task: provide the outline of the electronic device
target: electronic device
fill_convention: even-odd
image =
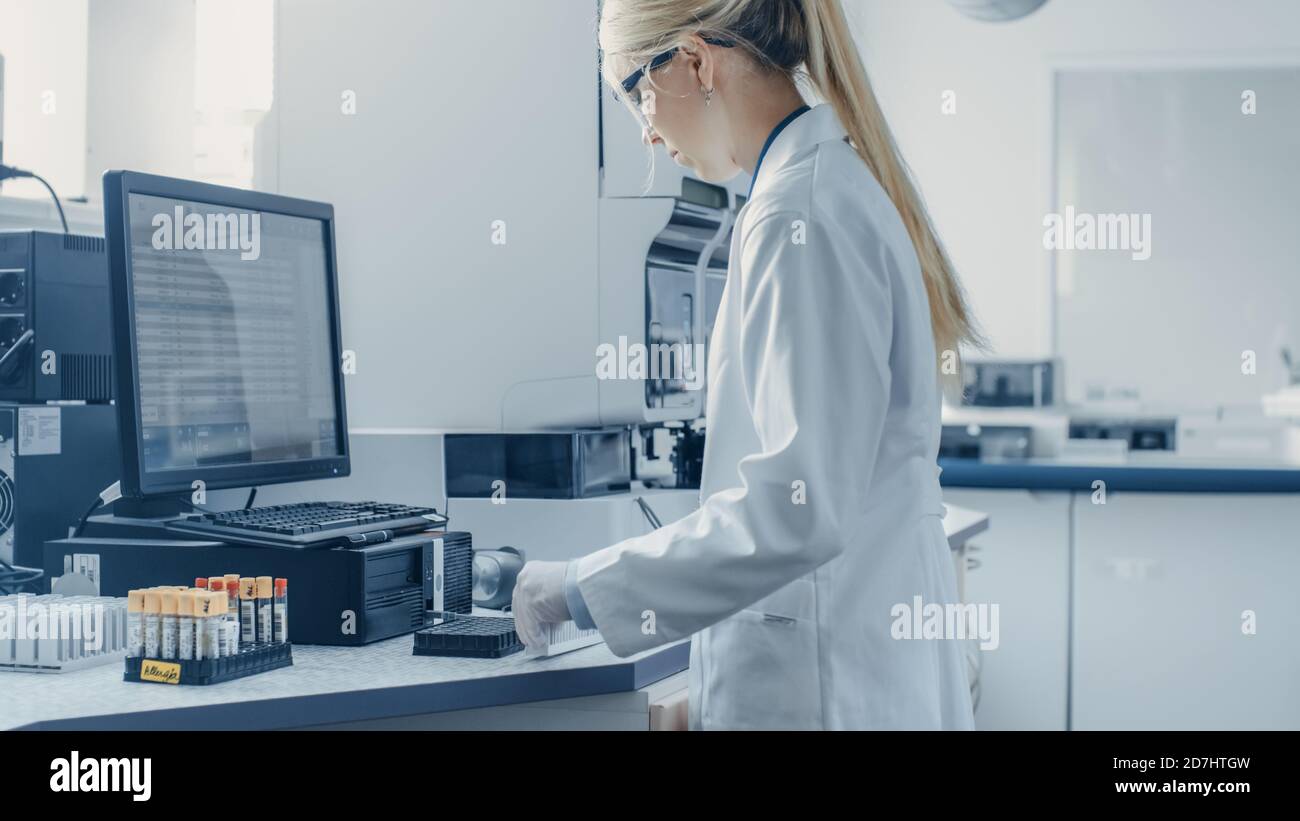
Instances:
[[[39,231],[0,231],[0,400],[39,402],[55,400],[78,400],[106,402],[113,398],[112,342],[108,310],[109,286],[104,238]]]
[[[44,569],[52,581],[94,567],[99,595],[124,596],[132,589],[175,583],[177,579],[204,577],[238,571],[242,576],[268,576],[288,578],[292,595],[292,644],[360,645],[412,632],[424,626],[427,611],[470,613],[472,606],[472,544],[468,533],[433,531],[398,538],[386,543],[307,551],[268,550],[262,547],[170,538],[159,526],[114,523],[110,517],[97,517],[87,527],[88,536],[53,540],[45,544]]]
[[[1037,361],[971,360],[963,364],[964,385],[962,403],[969,406],[1007,408],[1036,408],[1053,406],[1059,403],[1062,395],[1062,369],[1060,361],[1048,359]]]
[[[430,610],[469,614],[473,608],[473,593],[474,581],[472,537],[470,533],[462,531],[442,531],[435,533],[433,560],[434,564],[434,587]]]
[[[1032,427],[1019,425],[968,424],[964,425],[942,425],[938,457],[942,459],[972,459],[989,461],[1029,459],[1033,437]]]
[[[573,499],[607,495],[629,490],[631,481],[631,453],[629,428],[618,428],[523,434],[446,434],[444,440],[447,496],[454,497],[506,499],[525,498]]]
[[[92,498],[116,479],[120,468],[114,407],[107,405],[19,405],[0,403],[0,558],[20,566],[38,568],[42,566],[42,546],[46,540],[66,537]]]
[[[424,531],[447,522],[446,518],[431,508],[373,502],[308,502],[217,512],[196,513],[166,524],[167,529],[217,540],[284,548],[326,547],[338,544],[362,545],[386,542],[400,536]]]
[[[108,171],[103,178],[112,306],[122,470],[118,515],[156,517],[174,509],[169,528],[234,543],[281,547],[323,547],[343,542],[367,544],[447,523],[431,509],[369,502],[266,507],[245,511],[181,516],[181,493],[344,476],[350,473],[341,348],[333,207],[327,204],[125,171]]]
[[[1177,451],[1186,456],[1185,441],[1179,437],[1179,420],[1172,417],[1151,416],[1147,417],[1099,416],[1080,415],[1070,416],[1069,425],[1069,440],[1106,440],[1124,442],[1128,451]],[[1257,453],[1264,455],[1277,452],[1273,441],[1257,449]],[[1222,453],[1206,453],[1207,456],[1222,456]],[[1240,435],[1241,430],[1233,430],[1230,435]]]
[[[476,550],[473,559],[473,606],[489,609],[501,609],[510,605],[516,580],[525,562],[521,553],[513,547],[505,546],[496,550]]]
[[[568,561],[627,539],[645,535],[663,524],[672,523],[686,516],[700,506],[699,490],[634,487],[631,491],[618,494],[566,500],[513,498],[508,495],[505,505],[490,498],[451,497],[449,503],[457,528],[473,532],[476,546],[483,549],[516,548],[530,560]]]
[[[128,499],[192,492],[199,485],[209,490],[349,475],[350,470],[342,374],[332,205],[126,171],[111,171],[104,174],[104,204],[112,303],[118,415],[123,458],[122,493]]]

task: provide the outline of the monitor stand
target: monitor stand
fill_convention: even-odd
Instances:
[[[166,497],[140,498],[123,497],[113,503],[113,515],[117,517],[135,519],[174,519],[184,514],[189,510],[188,506],[177,497]]]
[[[174,541],[212,541],[167,530],[165,524],[187,513],[189,509],[180,498],[172,496],[151,498],[122,498],[113,503],[111,511],[90,517],[82,531],[82,537],[89,538],[138,539],[164,539]]]

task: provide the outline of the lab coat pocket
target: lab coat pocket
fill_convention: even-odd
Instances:
[[[812,582],[802,578],[711,628],[706,725],[724,729],[815,729],[823,727],[816,614],[816,589]]]

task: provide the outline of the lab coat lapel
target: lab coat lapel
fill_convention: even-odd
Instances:
[[[730,266],[738,265],[745,222],[754,199],[758,198],[769,185],[776,172],[802,154],[823,142],[846,139],[847,134],[830,104],[821,104],[813,107],[786,126],[772,143],[759,169],[753,188],[753,198],[744,205],[738,213],[732,230]],[[714,331],[715,343],[709,353],[708,373],[713,373],[724,364],[722,349],[727,346],[716,344],[726,338],[731,311],[727,310],[726,302],[734,289],[735,278],[729,274],[723,292],[723,309],[719,313]],[[720,351],[718,358],[714,358],[714,350]]]
[[[833,106],[824,103],[813,107],[786,126],[772,143],[758,170],[758,174],[754,184],[752,199],[758,199],[778,170],[808,150],[823,142],[845,139],[847,133],[838,118]],[[744,211],[750,207],[747,202]]]

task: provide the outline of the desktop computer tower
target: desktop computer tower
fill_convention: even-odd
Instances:
[[[26,402],[69,400],[105,402],[113,398],[112,340],[108,269],[104,238],[38,231],[0,231],[0,400]]]
[[[43,568],[54,589],[64,585],[68,574],[83,576],[70,589],[110,596],[125,596],[129,590],[152,586],[192,584],[196,578],[235,573],[245,576],[273,576],[287,579],[289,596],[289,640],[296,644],[354,646],[403,635],[423,627],[427,610],[470,614],[472,607],[472,550],[469,533],[433,531],[360,547],[292,550],[183,539],[146,520],[132,521],[96,516],[82,537],[54,539],[45,545]]]
[[[81,515],[100,492],[117,479],[120,469],[115,410],[111,405],[19,405],[0,402],[0,558],[23,567],[42,567],[42,546],[47,540],[66,537]]]

